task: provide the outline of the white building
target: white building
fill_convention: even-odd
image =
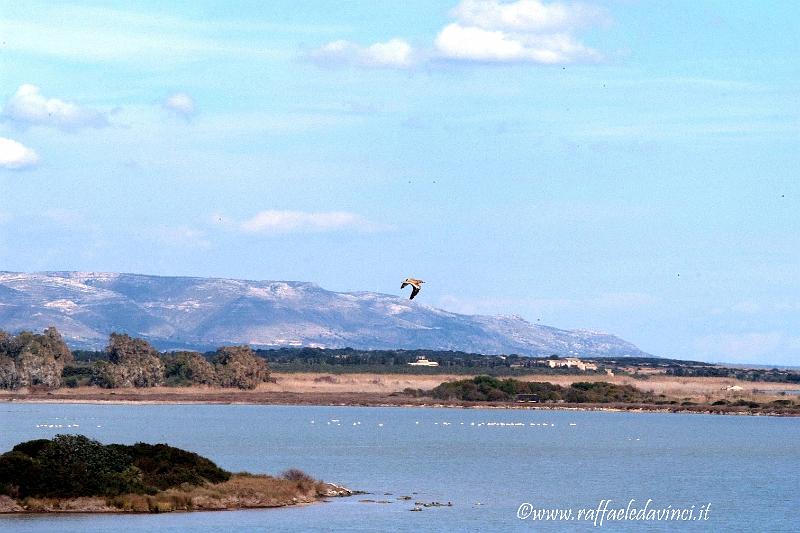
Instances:
[[[439,367],[439,363],[434,361],[429,360],[423,356],[422,357],[418,357],[416,361],[407,363],[408,365],[413,366]]]
[[[593,363],[586,363],[577,358],[565,358],[563,359],[553,359],[547,360],[547,363],[550,368],[564,367],[569,368],[574,367],[582,371],[591,370],[597,370],[597,365]]]

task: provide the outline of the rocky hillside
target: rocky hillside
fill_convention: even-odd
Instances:
[[[645,356],[636,346],[612,335],[578,330],[570,331],[530,323],[517,316],[472,316],[453,313],[395,296],[368,292],[343,293],[328,291],[312,283],[287,281],[253,281],[211,278],[167,277],[128,274],[68,272],[18,273],[0,272],[0,329],[8,331],[35,330],[55,326],[71,346],[78,348],[102,348],[111,332],[125,333],[146,339],[161,349],[184,348],[203,349],[232,344],[249,344],[255,347],[306,346],[370,349],[412,349],[421,348],[486,353],[514,353],[526,355]]]

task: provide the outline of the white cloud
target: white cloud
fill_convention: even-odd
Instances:
[[[542,64],[560,64],[588,60],[595,61],[601,58],[598,52],[579,43],[567,33],[549,34],[513,34],[497,30],[489,30],[452,23],[445,27],[436,38],[437,50],[447,59],[484,62],[530,62]]]
[[[316,63],[326,66],[357,66],[373,68],[407,68],[413,65],[413,49],[409,43],[402,39],[392,39],[386,42],[379,42],[366,47],[344,40],[333,41],[311,52],[309,57]]]
[[[39,158],[35,151],[26,147],[20,143],[11,139],[0,137],[0,168],[4,168],[12,170],[20,170],[34,166],[39,162]]]
[[[3,107],[2,116],[6,119],[19,124],[51,126],[67,130],[72,130],[84,127],[103,127],[108,125],[108,120],[104,113],[55,98],[47,98],[41,94],[40,88],[31,84],[22,84]]]
[[[358,214],[337,211],[327,212],[311,212],[280,210],[266,210],[241,223],[240,228],[244,231],[250,233],[280,233],[303,232],[325,232],[351,229],[365,231],[373,230],[375,226]]]
[[[506,4],[496,0],[463,0],[460,4],[451,11],[451,16],[467,25],[490,30],[495,29],[522,32],[557,32],[592,26],[607,22],[607,15],[604,10],[590,5],[579,3],[564,4],[558,3],[545,4],[538,0],[520,0]]]
[[[596,62],[602,59],[602,54],[580,42],[571,34],[575,29],[604,24],[609,19],[603,10],[583,4],[544,3],[538,0],[520,0],[509,3],[502,3],[496,0],[464,0],[450,13],[457,21],[447,25],[438,34],[435,42],[437,50],[441,57],[451,60],[485,62],[526,62],[542,64],[557,64],[584,62]]]
[[[365,47],[346,40],[333,41],[311,52],[308,56],[316,63],[326,66],[350,66],[396,68],[408,68],[435,58],[451,61],[468,62],[558,64],[599,62],[603,58],[600,52],[582,43],[574,34],[578,30],[609,24],[610,18],[604,9],[583,3],[543,2],[539,0],[520,0],[509,2],[497,0],[463,0],[449,13],[455,20],[440,30],[434,39],[435,52],[416,52],[405,40],[399,38]]]
[[[164,108],[184,118],[189,118],[196,113],[196,107],[193,98],[187,94],[178,92],[180,93],[175,93],[166,98],[162,104]]]

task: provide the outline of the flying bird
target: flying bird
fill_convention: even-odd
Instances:
[[[425,282],[418,279],[410,278],[406,278],[401,285],[401,289],[405,288],[405,286],[410,285],[412,286],[412,291],[409,299],[413,300],[416,295],[421,291],[421,285]]]

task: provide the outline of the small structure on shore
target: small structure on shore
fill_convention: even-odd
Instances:
[[[547,360],[547,363],[550,368],[554,368],[563,367],[570,368],[574,367],[582,371],[593,370],[597,371],[597,365],[593,363],[582,362],[579,358],[570,357],[563,359],[551,359]]]
[[[438,367],[439,366],[439,362],[429,360],[424,356],[419,356],[416,361],[407,363],[408,365],[413,366]]]

